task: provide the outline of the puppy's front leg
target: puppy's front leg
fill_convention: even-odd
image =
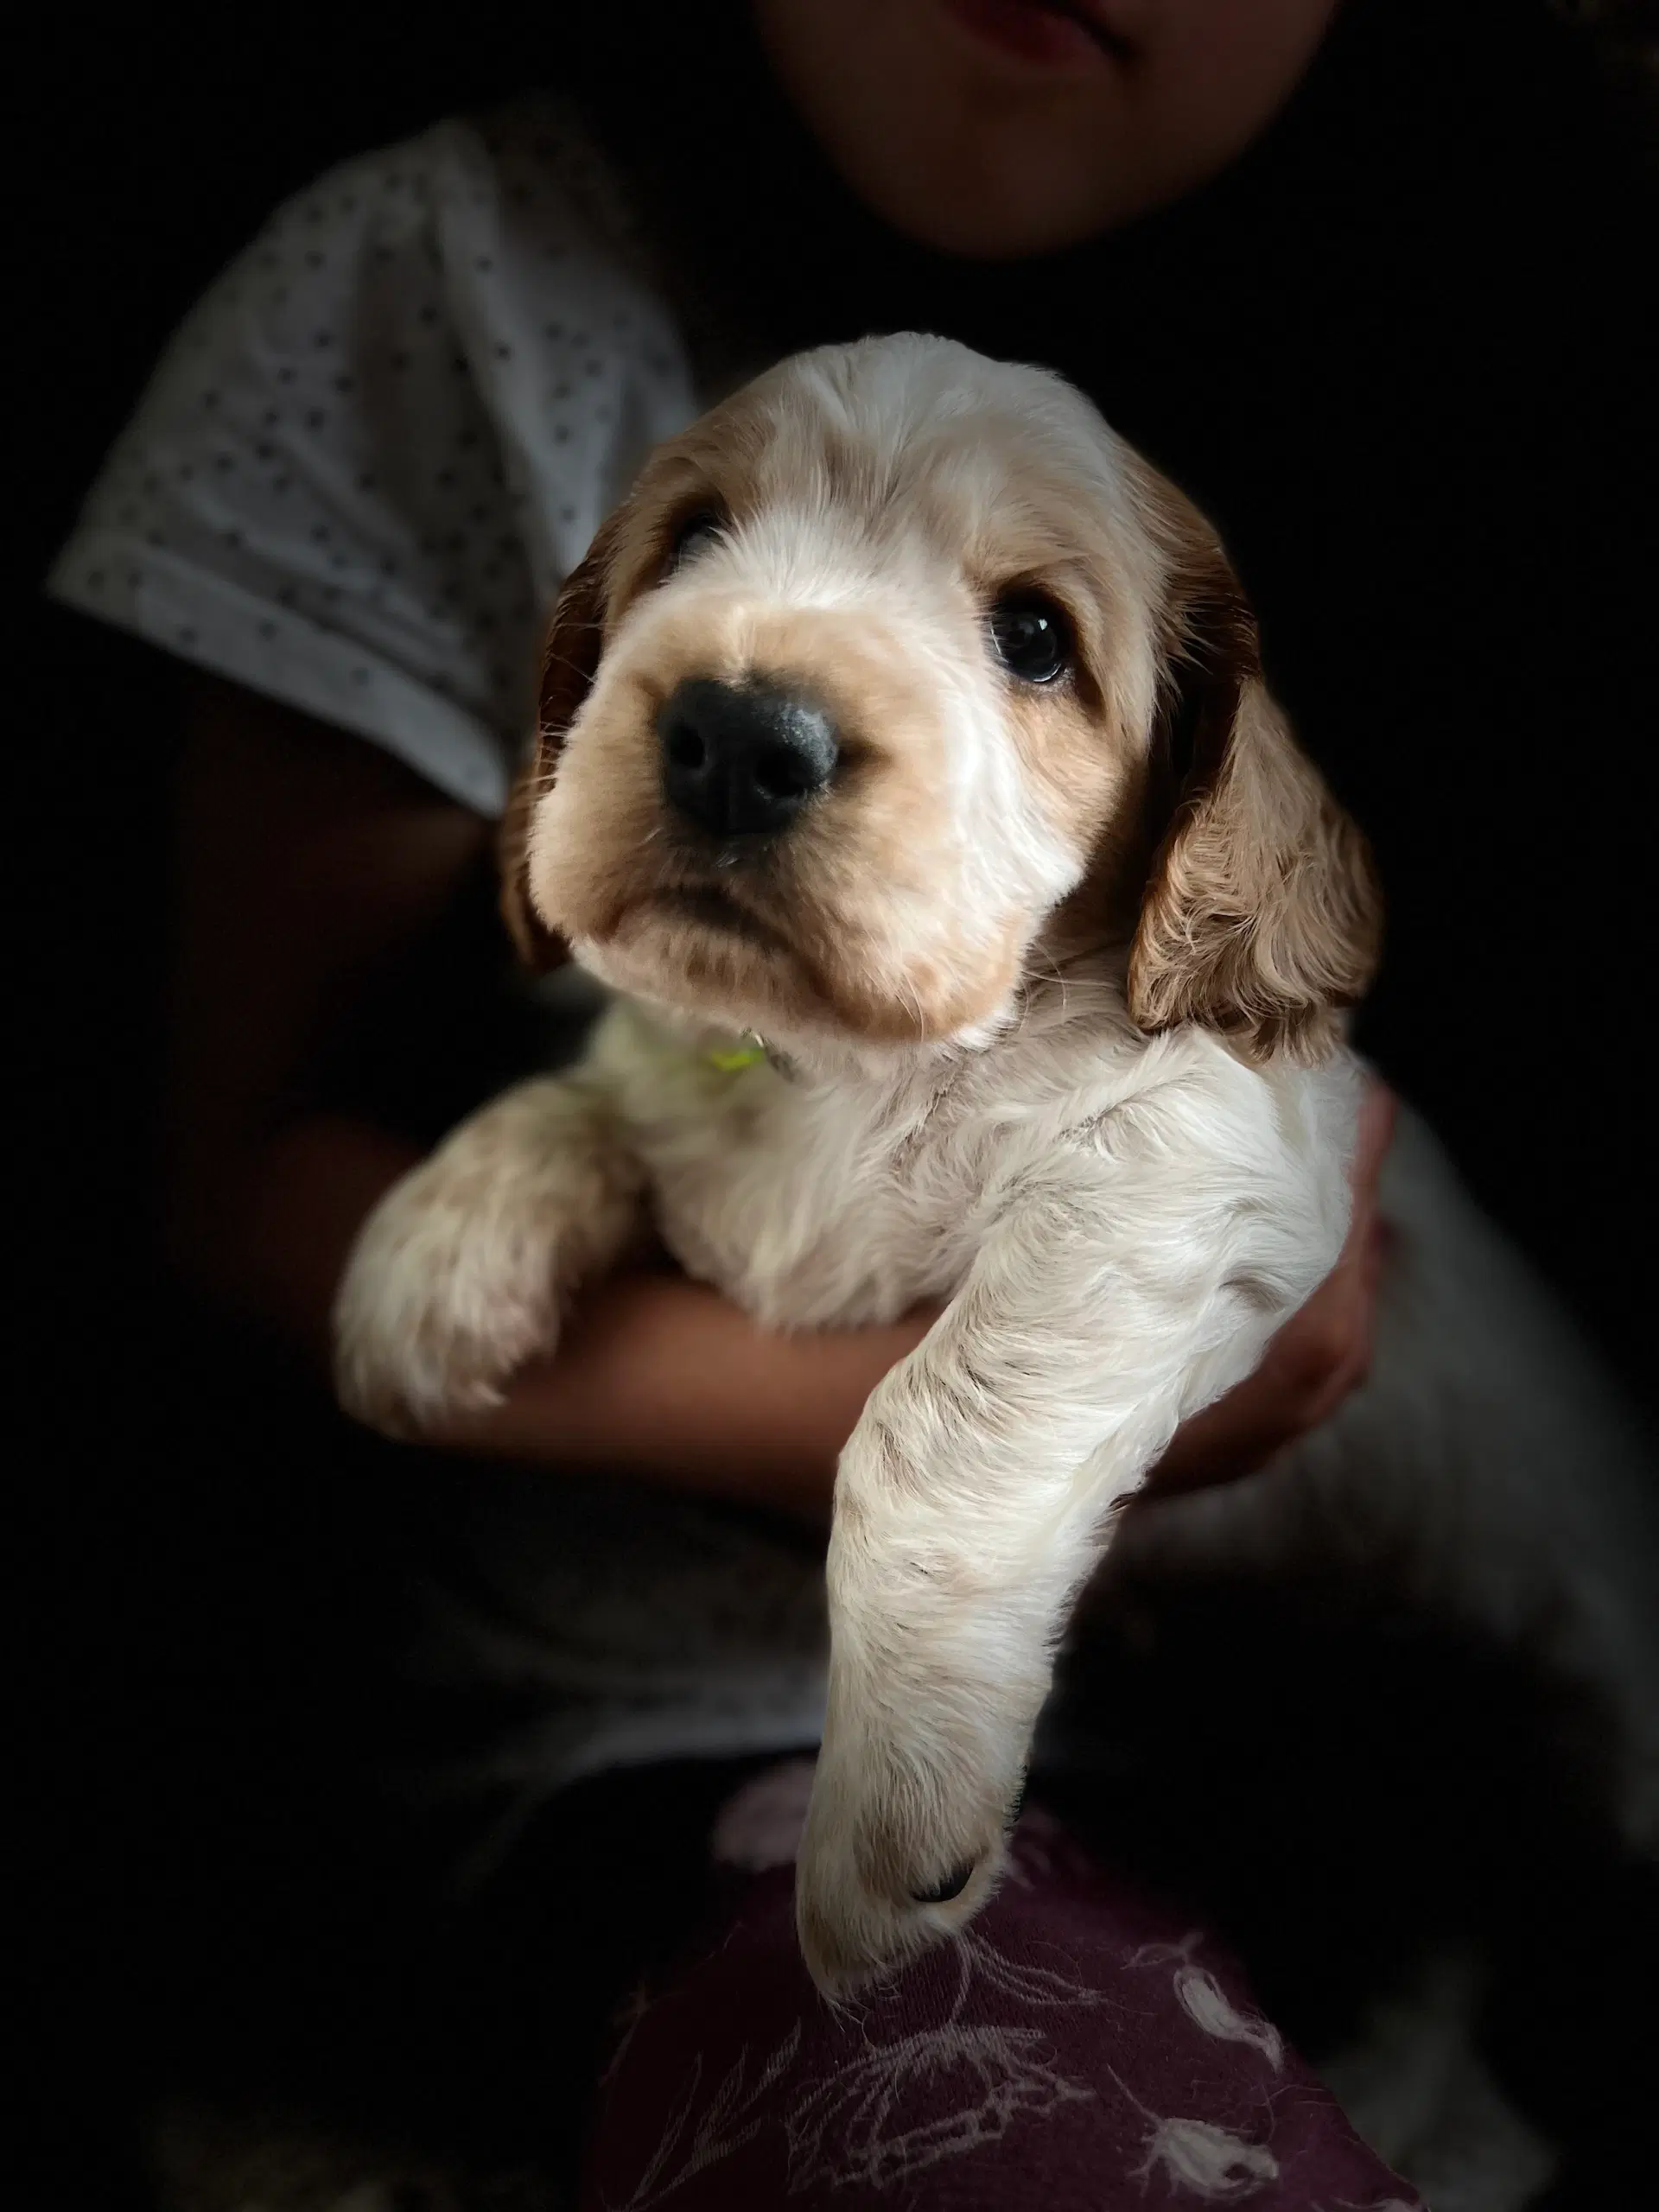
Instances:
[[[530,1357],[555,1349],[563,1309],[579,1284],[613,1265],[639,1222],[644,1172],[619,1126],[614,1104],[598,1084],[579,1073],[518,1084],[461,1124],[427,1160],[388,1192],[361,1230],[342,1281],[334,1311],[336,1388],[346,1409],[390,1434],[422,1431],[451,1411],[478,1410],[499,1402],[504,1381]]]
[[[1274,1327],[1335,1258],[1329,1235],[1277,1236],[1224,1173],[1197,1206],[1187,1186],[1172,1206],[1166,1166],[1160,1202],[1138,1206],[1124,1181],[1093,1163],[1025,1190],[983,1248],[965,1286],[922,1344],[874,1393],[840,1464],[828,1569],[832,1646],[827,1726],[798,1872],[797,1918],[806,1962],[826,1993],[841,1993],[963,1924],[989,1895],[1071,1602],[1104,1547],[1114,1510],[1131,1494],[1185,1415],[1250,1371]]]

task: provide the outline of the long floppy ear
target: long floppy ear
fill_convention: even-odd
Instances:
[[[587,554],[566,580],[556,603],[543,647],[535,746],[510,793],[498,835],[501,915],[521,961],[537,974],[558,966],[569,955],[562,939],[544,925],[531,901],[528,877],[529,839],[536,804],[552,781],[566,734],[587,697],[598,670],[620,516],[613,516],[600,530]]]
[[[1300,748],[1262,678],[1255,619],[1221,549],[1182,501],[1191,522],[1172,581],[1166,628],[1165,699],[1152,779],[1170,811],[1149,871],[1131,951],[1128,981],[1129,1012],[1139,1027],[1152,1033],[1193,1020],[1230,1035],[1255,1059],[1282,1049],[1297,1057],[1318,1057],[1335,1038],[1337,1010],[1357,1001],[1373,978],[1380,950],[1382,903],[1368,842]]]

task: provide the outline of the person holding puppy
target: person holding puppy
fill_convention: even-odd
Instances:
[[[539,633],[557,584],[652,442],[687,421],[709,388],[774,347],[757,324],[792,308],[821,273],[812,249],[711,338],[640,274],[640,246],[605,198],[645,161],[609,174],[594,130],[567,103],[538,101],[352,164],[287,208],[194,315],[105,474],[53,578],[59,596],[144,634],[203,670],[185,752],[173,1240],[187,1275],[321,1354],[340,1262],[371,1202],[416,1156],[388,1128],[341,1112],[316,1073],[335,1039],[442,930],[471,873],[488,866],[489,821],[526,734]],[[769,69],[813,135],[855,216],[890,225],[903,247],[869,313],[927,323],[932,264],[962,292],[1117,227],[1219,170],[1283,105],[1327,25],[1331,0],[1280,0],[1232,56],[1209,50],[1229,10],[1160,26],[1133,68],[1079,24],[1034,7],[934,7],[760,6],[752,66]],[[587,1300],[565,1357],[522,1377],[499,1421],[468,1433],[466,1445],[798,1504],[827,1501],[837,1452],[871,1386],[928,1325],[803,1343],[766,1338],[696,1285],[636,1272]],[[1240,1471],[1316,1421],[1363,1370],[1368,1292],[1380,1237],[1371,1199],[1388,1111],[1379,1092],[1361,1163],[1351,1254],[1254,1382],[1177,1447],[1171,1482]],[[309,886],[304,944],[288,921],[296,877]],[[709,236],[721,229],[715,188],[696,217]],[[642,174],[639,200],[653,211],[662,178]],[[894,130],[899,106],[927,129]],[[824,312],[858,320],[855,298]]]
[[[1467,482],[1436,486],[1445,446],[1377,423],[1382,376],[1320,350],[1369,344],[1393,364],[1413,334],[1372,327],[1416,295],[1418,238],[1370,229],[1407,168],[1378,116],[1405,80],[1410,29],[1357,1],[1276,0],[1244,16],[1216,0],[1049,7],[1023,0],[758,0],[690,26],[651,14],[651,83],[632,64],[639,23],[579,34],[567,92],[531,99],[348,164],[282,211],[181,331],[53,572],[58,596],[181,656],[201,672],[181,755],[170,1236],[176,1267],[199,1294],[322,1363],[340,1270],[367,1211],[488,1076],[430,1069],[479,1041],[465,1007],[496,992],[500,949],[474,919],[492,874],[492,822],[528,729],[540,632],[554,592],[650,446],[770,357],[870,328],[935,327],[993,353],[1052,361],[1218,518],[1286,658],[1281,681],[1306,741],[1396,861],[1404,811],[1385,788],[1402,744],[1419,762],[1469,696],[1461,685],[1408,738],[1352,692],[1389,577],[1397,688],[1432,693],[1453,659],[1429,618],[1442,581],[1402,591],[1403,518],[1459,513]],[[704,1287],[642,1265],[585,1294],[556,1360],[524,1370],[496,1411],[455,1424],[454,1446],[512,1466],[515,1556],[547,1493],[639,1480],[693,1501],[711,1589],[728,1527],[749,1508],[822,1513],[842,1445],[872,1388],[930,1325],[925,1311],[887,1329],[773,1338]],[[1376,1085],[1357,1162],[1354,1224],[1342,1262],[1248,1382],[1184,1429],[1153,1486],[1164,1491],[1248,1475],[1321,1420],[1364,1373],[1384,1230],[1376,1197],[1391,1109]],[[656,1674],[650,1714],[607,1693],[588,1711],[563,1680],[557,1782],[615,1758],[791,1748],[798,1708],[762,1694],[716,1726],[705,1680],[666,1691]],[[1396,908],[1402,994],[1418,979],[1434,927],[1431,912]],[[1357,529],[1349,510],[1393,469],[1413,492]],[[575,1602],[569,1557],[536,1602],[555,1621]],[[1463,394],[1455,372],[1419,409],[1436,433]],[[1408,175],[1393,213],[1421,215],[1441,181]],[[1327,195],[1324,238],[1301,237],[1311,192]],[[626,1624],[582,1626],[626,1646]]]

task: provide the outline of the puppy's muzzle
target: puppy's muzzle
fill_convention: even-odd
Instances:
[[[690,678],[679,684],[658,713],[658,726],[664,795],[672,811],[701,831],[721,841],[772,836],[784,830],[832,778],[839,752],[836,727],[823,710],[789,691],[759,682],[732,684],[709,678]]]

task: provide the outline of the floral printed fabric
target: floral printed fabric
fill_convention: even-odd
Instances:
[[[796,1950],[789,1868],[728,1878],[724,1913],[678,1970],[635,1999],[602,2084],[581,2202],[583,2212],[747,2212],[747,2208],[888,2205],[914,2212],[1035,2206],[1047,2212],[1235,2204],[1311,2212],[1421,2212],[1418,2198],[1359,2141],[1333,2100],[1255,2007],[1236,1963],[1166,1905],[1115,1880],[1044,1814],[1021,1820],[1003,1888],[967,1933],[855,2007],[834,2012],[816,1994]]]

